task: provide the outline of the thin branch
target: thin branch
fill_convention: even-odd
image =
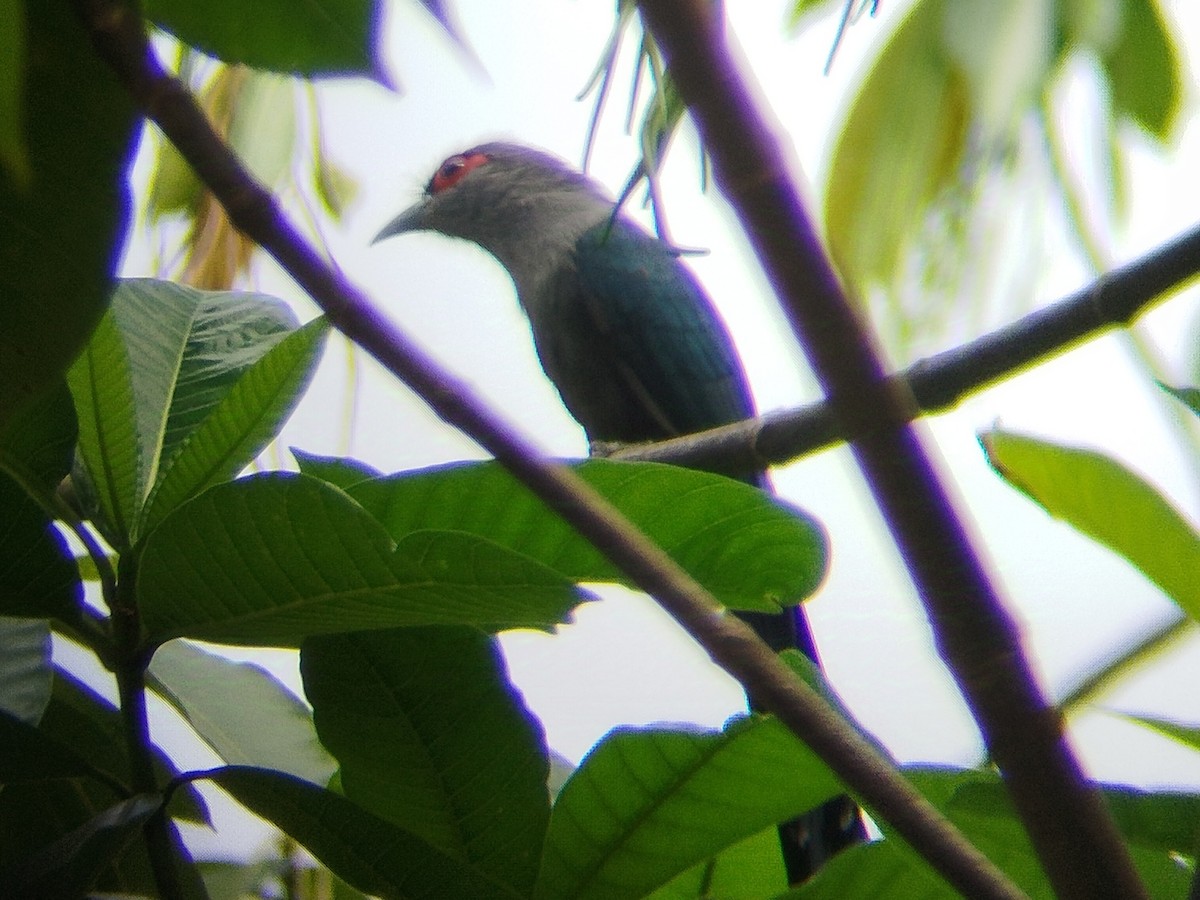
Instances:
[[[969,704],[1056,894],[1066,898],[1139,898],[1147,894],[1097,789],[1088,784],[1063,735],[1060,718],[1041,693],[1022,648],[1017,627],[1001,603],[925,447],[908,422],[917,412],[906,385],[887,376],[870,334],[845,295],[802,200],[798,184],[762,111],[758,92],[731,56],[731,44],[718,8],[706,0],[640,0],[647,26],[665,52],[671,71],[711,157],[716,181],[731,203],[841,424],[856,436],[851,448],[884,516],[929,615],[937,646]]]
[[[278,208],[271,194],[255,182],[211,128],[187,89],[164,71],[148,42],[141,18],[120,0],[73,0],[101,57],[113,68],[133,97],[176,146],[221,203],[239,229],[255,239],[321,307],[333,325],[362,346],[421,396],[436,414],[474,439],[661,605],[735,678],[828,763],[843,781],[963,892],[975,897],[1020,897],[1022,893],[895,771],[891,764],[788,668],[736,617],[724,614],[713,597],[570,470],[542,460],[528,442],[514,434],[464,386],[451,377],[321,259]]]
[[[1111,328],[1125,326],[1200,274],[1200,226],[1196,226],[1067,296],[983,336],[917,362],[893,377],[906,380],[915,400],[914,417],[947,411],[970,395],[1050,359],[1081,342],[1097,337]],[[855,437],[840,427],[829,402],[820,402],[653,444],[625,445],[607,450],[612,458],[670,462],[740,474],[791,461]]]

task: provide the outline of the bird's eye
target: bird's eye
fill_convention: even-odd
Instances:
[[[466,154],[458,154],[445,160],[435,173],[427,188],[427,193],[433,195],[444,191],[454,186],[473,170],[488,160],[487,155],[479,151]]]

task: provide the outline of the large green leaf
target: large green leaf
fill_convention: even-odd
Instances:
[[[447,531],[416,531],[394,542],[383,527],[343,492],[322,481],[303,475],[272,473],[218,485],[178,508],[146,541],[138,582],[139,606],[150,643],[185,636],[227,643],[295,645],[310,635],[426,624],[468,624],[486,628],[549,628],[562,621],[580,598],[572,583],[538,563],[477,536]]]
[[[272,353],[296,327],[290,308],[274,298],[243,292],[206,292],[165,281],[133,279],[120,282],[110,310],[69,376],[80,423],[80,454],[86,467],[83,479],[95,495],[107,535],[120,546],[135,544],[142,533],[138,518],[149,512],[151,524],[192,493],[216,481],[232,477],[258,453],[293,407],[315,363],[324,326],[315,322],[284,350]],[[156,493],[153,511],[144,509],[151,491]],[[160,477],[168,483],[155,491]]]
[[[252,4],[238,0],[146,0],[145,13],[156,24],[192,46],[225,61],[285,73],[309,76],[340,74],[359,74],[387,83],[378,59],[378,29],[383,14],[378,0],[324,0],[318,3],[297,3],[286,0],[258,0]]]
[[[301,669],[321,740],[339,760],[342,792],[365,809],[409,831],[451,855],[467,859],[474,869],[528,897],[536,878],[549,810],[547,753],[540,724],[525,708],[507,676],[494,638],[464,626],[398,629],[311,638],[301,648]]]
[[[595,460],[576,465],[576,471],[662,547],[722,602],[733,609],[772,612],[810,596],[824,578],[826,563],[824,533],[820,525],[805,513],[743,483],[707,473],[661,464]],[[576,581],[629,583],[626,577],[496,463],[468,463],[399,474],[353,484],[347,491],[397,539],[419,528],[440,528],[472,532],[533,558]]]
[[[138,795],[118,802],[17,865],[0,871],[0,894],[11,897],[74,897],[84,895],[131,842],[140,835],[144,822],[161,807],[161,797],[154,795]]]
[[[5,60],[0,90],[20,108],[6,112],[5,137],[23,141],[28,167],[24,174],[8,165],[0,166],[0,328],[0,422],[58,380],[81,349],[107,306],[112,277],[129,221],[130,204],[125,175],[135,141],[137,121],[131,101],[115,75],[95,54],[80,18],[68,4],[18,3],[24,16],[4,17],[3,27],[10,49],[23,44],[23,53]]]
[[[178,444],[172,456],[164,462],[157,482],[147,501],[141,531],[147,532],[180,503],[215,483],[231,479],[269,443],[283,421],[293,410],[315,370],[329,328],[323,318],[314,320],[281,340],[252,365],[242,371],[219,401],[207,409],[207,415]]]
[[[822,762],[774,718],[756,715],[733,722],[722,732],[632,728],[615,730],[596,746],[565,785],[553,810],[536,896],[542,900],[596,897],[610,898],[639,897],[716,854],[778,822],[816,806],[840,792],[839,784]]]
[[[178,710],[197,733],[225,763],[253,765],[277,770],[325,786],[337,767],[318,739],[309,709],[266,670],[252,663],[239,663],[183,641],[171,641],[156,650],[148,671],[152,687]]]
[[[0,510],[4,511],[0,523],[0,615],[40,618],[68,618],[74,605],[82,600],[82,587],[77,568],[64,538],[51,523],[42,508],[9,477],[0,472]]]
[[[27,724],[36,726],[50,700],[52,682],[50,628],[46,620],[0,617],[0,709]]]
[[[260,769],[229,767],[204,774],[258,815],[276,824],[350,885],[366,893],[386,898],[411,898],[415,900],[440,900],[444,898],[516,898],[523,896],[492,880],[461,857],[449,855],[414,835],[365,810],[343,796],[284,774]]]
[[[1121,555],[1157,585],[1191,617],[1200,620],[1200,536],[1179,511],[1150,484],[1118,462],[1098,452],[1063,446],[995,429],[980,436],[990,464],[1009,483],[1079,531]]]

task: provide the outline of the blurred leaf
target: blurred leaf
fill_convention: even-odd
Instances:
[[[536,898],[639,897],[725,849],[789,817],[813,808],[842,790],[822,761],[772,717],[755,715],[733,721],[723,732],[670,730],[659,727],[615,729],[595,747],[566,784],[553,808]]]
[[[107,306],[114,268],[128,227],[130,206],[126,172],[136,138],[138,121],[129,97],[110,69],[97,58],[77,13],[61,3],[17,3],[24,12],[22,66],[15,66],[4,55],[10,101],[14,89],[23,92],[20,125],[10,121],[5,134],[22,136],[30,171],[25,178],[0,164],[0,334],[0,425],[37,394],[58,382],[87,339]],[[0,16],[10,48],[19,18],[14,16]]]
[[[956,179],[971,115],[969,86],[942,49],[946,0],[925,0],[914,5],[881,52],[857,94],[835,143],[828,176],[824,215],[831,252],[845,278],[860,292],[869,284],[891,284],[936,195]]]
[[[492,881],[461,857],[448,855],[408,832],[362,809],[345,797],[284,774],[260,769],[230,767],[205,773],[205,777],[222,787],[255,813],[279,827],[352,886],[364,892],[387,898],[517,898],[524,896]]]
[[[0,58],[9,62],[0,69],[0,169],[7,169],[7,176],[17,185],[28,188],[31,175],[24,134],[23,102],[25,65],[24,52],[26,23],[24,13],[24,0],[0,0]]]
[[[0,894],[12,897],[76,897],[87,892],[103,872],[141,832],[143,823],[161,807],[161,796],[142,794],[119,802],[16,866],[0,871]]]
[[[778,896],[775,900],[844,900],[848,898],[870,898],[874,900],[961,900],[962,895],[951,887],[917,857],[906,851],[893,840],[881,840],[849,847],[837,854],[821,866],[813,877],[802,885]]]
[[[617,507],[725,605],[740,610],[775,612],[812,594],[823,580],[826,566],[825,537],[821,525],[805,513],[753,487],[728,478],[662,464],[593,460],[574,465],[576,472]],[[467,463],[397,474],[352,485],[347,492],[399,539],[415,530],[430,528],[464,531],[480,535],[535,559],[575,581],[629,583],[607,560],[496,463]]]
[[[237,0],[148,0],[144,5],[147,18],[188,44],[229,63],[242,63],[255,68],[307,76],[360,75],[387,85],[387,78],[378,59],[378,29],[383,13],[377,0],[322,0],[318,3],[298,4],[284,0],[260,0],[250,5]]]
[[[337,765],[318,740],[309,709],[266,670],[252,663],[240,663],[206,651],[190,643],[176,640],[157,648],[149,668],[153,688],[181,713],[195,731],[225,763],[254,765],[281,771],[320,785],[327,784]]]
[[[296,460],[301,472],[327,482],[346,491],[359,484],[383,476],[379,470],[357,460],[346,458],[310,454],[293,447],[289,449]]]
[[[1132,120],[1160,141],[1166,141],[1171,135],[1182,103],[1183,73],[1180,54],[1157,0],[1122,0],[1118,40],[1100,58],[1109,83],[1114,112]]]
[[[1200,536],[1176,508],[1144,480],[1113,459],[1093,451],[1067,447],[993,429],[980,437],[989,463],[1006,481],[1072,527],[1124,557],[1179,605],[1193,619],[1200,618]]]
[[[540,723],[528,712],[507,676],[495,640],[477,630],[463,627],[430,627],[387,630],[311,638],[301,648],[301,669],[321,740],[339,760],[342,790],[348,799],[452,855],[467,860],[473,869],[522,896],[529,896],[536,878],[549,811],[547,753]]]
[[[322,151],[315,159],[314,168],[314,184],[318,198],[329,215],[336,220],[341,218],[348,206],[353,202],[359,191],[359,184],[349,172],[334,162]]]
[[[193,213],[198,207],[198,202],[204,190],[201,182],[183,156],[167,138],[159,134],[156,138],[156,161],[149,177],[147,200],[147,214],[152,224],[162,217],[174,213]]]
[[[4,474],[0,474],[0,510],[5,511],[0,521],[0,616],[69,619],[74,605],[82,601],[82,588],[74,560],[64,539],[39,505]]]
[[[484,628],[549,628],[562,621],[580,598],[573,585],[544,566],[482,538],[460,533],[424,530],[394,541],[379,523],[340,490],[308,476],[274,472],[216,486],[175,510],[146,541],[138,584],[142,620],[151,644],[182,636],[239,644],[277,644],[291,647],[310,635],[424,624],[469,624]]]
[[[256,362],[236,373],[237,378],[215,404],[206,409],[207,416],[186,435],[160,469],[158,480],[146,503],[141,532],[148,531],[180,503],[216,483],[233,478],[263,450],[296,406],[315,371],[329,329],[325,319],[316,319],[275,343],[265,342],[266,351]],[[173,406],[197,399],[185,393]],[[196,408],[188,403],[189,412]]]
[[[0,616],[0,709],[32,727],[37,725],[50,699],[52,682],[50,632],[48,622],[40,619],[19,619]]]
[[[1159,383],[1160,387],[1175,397],[1181,402],[1185,404],[1190,410],[1198,416],[1200,416],[1200,390],[1192,387],[1188,387],[1178,388]]]
[[[1200,726],[1187,725],[1166,718],[1122,713],[1113,713],[1130,721],[1147,727],[1187,747],[1200,752]],[[1193,817],[1190,821],[1200,821],[1200,815]]]
[[[45,498],[52,494],[65,476],[71,471],[78,431],[73,401],[65,382],[60,380],[20,406],[6,422],[0,423],[0,471],[7,471],[29,493]]]

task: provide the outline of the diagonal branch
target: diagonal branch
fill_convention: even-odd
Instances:
[[[736,212],[843,429],[857,438],[851,446],[929,614],[937,645],[967,701],[1057,895],[1068,898],[1139,898],[1147,894],[1098,791],[1087,783],[1062,731],[1060,718],[1041,693],[1022,648],[1017,627],[1002,604],[925,446],[909,423],[918,410],[906,383],[888,378],[869,331],[849,302],[804,206],[796,180],[762,111],[758,94],[733,58],[720,7],[706,0],[641,0],[639,5],[650,32],[664,50],[669,67],[712,159],[715,178]]]
[[[1130,324],[1142,313],[1200,274],[1200,226],[1196,226],[1062,299],[983,336],[916,362],[893,377],[906,379],[915,400],[914,417],[952,409],[966,397],[1051,358],[1078,343],[1097,336],[1111,328]],[[854,437],[841,429],[830,403],[820,402],[652,444],[620,446],[605,453],[612,458],[669,462],[738,474],[786,463]]]
[[[510,430],[464,385],[453,379],[320,257],[284,215],[269,192],[255,181],[211,128],[187,88],[166,73],[147,40],[144,21],[124,0],[71,0],[90,33],[96,52],[117,74],[136,102],[169,138],[225,208],[232,222],[271,254],[287,272],[320,306],[332,324],[378,359],[386,369],[409,385],[440,417],[474,439],[671,614],[714,659],[827,762],[842,781],[962,892],[974,897],[1012,898],[1023,894],[906,782],[885,759],[734,616],[726,615],[713,598],[658,547],[568,469],[542,460],[533,446]]]

